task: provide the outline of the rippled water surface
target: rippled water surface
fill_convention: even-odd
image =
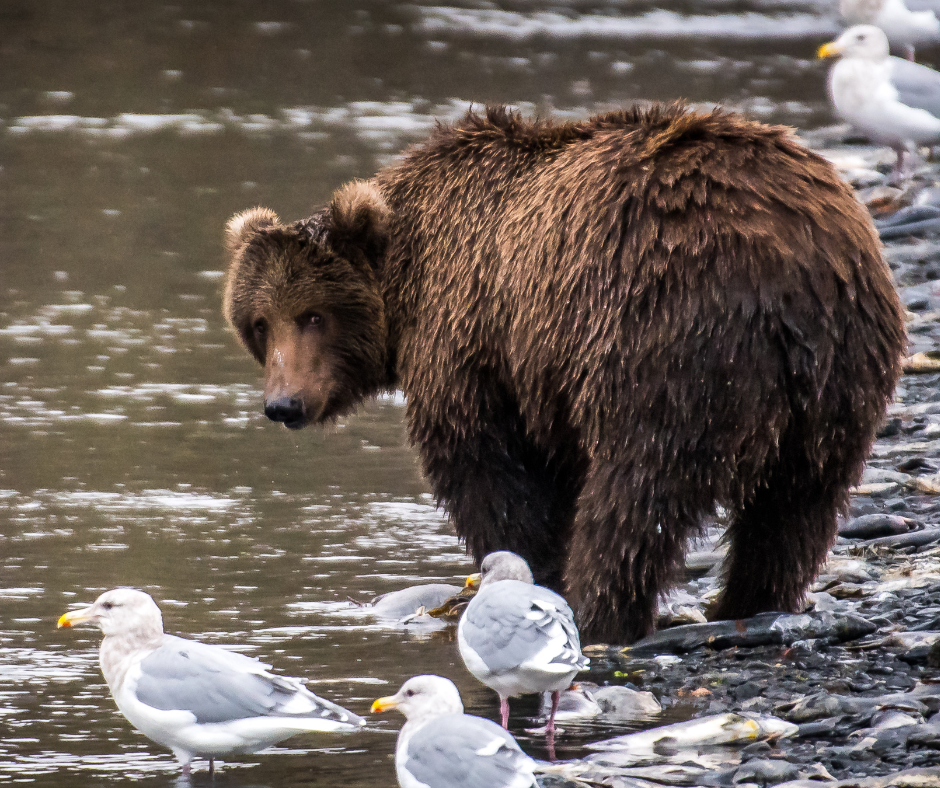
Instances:
[[[839,29],[831,3],[787,0],[648,2],[467,2],[447,7],[428,2],[134,2],[3,0],[0,14],[0,780],[53,785],[174,785],[174,758],[133,731],[113,707],[97,666],[97,631],[54,629],[58,614],[116,584],[144,587],[161,603],[168,631],[243,649],[359,712],[415,672],[437,672],[455,678],[470,711],[494,717],[497,699],[467,676],[449,639],[379,626],[352,603],[420,580],[461,578],[470,567],[445,518],[436,510],[404,436],[402,398],[389,395],[328,431],[286,432],[260,415],[259,372],[226,331],[219,312],[222,226],[231,213],[258,203],[298,219],[349,178],[367,176],[443,118],[457,118],[472,102],[507,101],[529,111],[574,117],[644,99],[725,103],[758,118],[809,128],[831,123],[815,48]],[[216,786],[395,786],[391,757],[398,718],[352,738],[297,737],[277,751],[224,764]],[[533,754],[544,755],[538,737],[524,737],[536,701],[514,703],[513,727]],[[578,752],[575,735],[561,742],[560,755]]]

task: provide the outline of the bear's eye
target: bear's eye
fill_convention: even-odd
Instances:
[[[321,314],[316,312],[308,312],[303,315],[299,321],[302,328],[312,327],[313,328],[320,328],[323,324],[323,318]]]
[[[259,318],[252,325],[252,329],[255,335],[255,337],[261,340],[265,337],[267,330],[267,325],[264,320]]]

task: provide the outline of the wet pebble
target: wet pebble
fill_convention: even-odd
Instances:
[[[780,783],[797,779],[800,775],[796,765],[785,760],[753,759],[744,764],[735,771],[733,778],[733,784],[747,783],[756,784],[761,786],[770,785],[776,785]]]
[[[915,234],[935,234],[940,232],[940,208],[933,205],[914,205],[902,208],[887,218],[875,222],[880,236],[883,241],[899,238],[908,237]]]

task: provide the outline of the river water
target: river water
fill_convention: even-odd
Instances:
[[[459,581],[471,567],[429,492],[404,436],[402,399],[389,394],[327,431],[288,432],[262,418],[258,370],[226,330],[220,315],[221,231],[231,213],[261,203],[292,219],[305,216],[346,179],[368,176],[431,128],[435,117],[456,118],[473,102],[510,102],[529,112],[575,117],[645,99],[727,104],[759,119],[810,129],[833,122],[824,96],[825,68],[812,59],[816,47],[839,30],[832,3],[791,0],[678,0],[673,3],[515,0],[444,7],[432,3],[196,0],[177,4],[95,0],[5,0],[0,6],[0,780],[58,786],[176,784],[173,756],[134,732],[114,707],[97,667],[97,631],[54,629],[59,614],[117,584],[144,588],[162,605],[167,630],[255,654],[359,713],[415,672],[437,672],[455,679],[471,712],[494,717],[497,698],[465,673],[451,639],[380,626],[350,602],[432,578]],[[400,718],[351,738],[297,737],[269,754],[227,762],[214,783],[223,786],[394,786],[393,739]],[[538,736],[527,735],[536,700],[514,702],[512,727],[531,754],[544,755]],[[559,743],[560,756],[578,753],[577,733]]]

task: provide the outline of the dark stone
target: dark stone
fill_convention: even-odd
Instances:
[[[896,466],[898,471],[906,473],[935,473],[938,469],[937,463],[926,458],[918,456],[906,460]]]
[[[870,747],[871,751],[879,756],[883,756],[892,750],[899,748],[904,746],[907,740],[907,733],[901,731],[904,729],[890,729],[892,730],[880,731],[875,741]]]
[[[841,717],[830,717],[825,719],[817,720],[800,724],[796,736],[798,738],[820,738],[841,735],[838,724],[841,720]]]
[[[731,693],[737,700],[741,701],[750,699],[756,697],[762,693],[764,688],[756,682],[748,681],[734,688]]]
[[[896,436],[901,433],[903,423],[902,419],[898,417],[894,417],[885,422],[877,433],[877,438],[882,439]]]
[[[928,656],[929,646],[922,644],[912,647],[903,653],[898,655],[900,659],[911,664],[926,664]]]
[[[765,741],[757,741],[743,748],[741,752],[742,760],[746,762],[755,758],[763,758],[770,754],[773,749],[769,743]]]
[[[907,744],[908,748],[927,748],[935,750],[940,750],[940,726],[932,724],[922,726],[918,726],[917,730],[911,733],[907,738]]]
[[[929,299],[919,294],[915,293],[906,298],[902,295],[902,300],[906,308],[913,312],[919,312],[928,310],[930,307],[930,303]]]
[[[932,668],[940,668],[940,639],[932,644],[928,650],[926,661],[928,666]]]
[[[536,778],[537,784],[542,788],[583,788],[584,783],[574,781],[558,775],[538,775]]]
[[[734,783],[755,783],[763,786],[772,785],[797,779],[800,775],[796,765],[785,760],[755,759],[747,762],[737,769],[733,779]]]

